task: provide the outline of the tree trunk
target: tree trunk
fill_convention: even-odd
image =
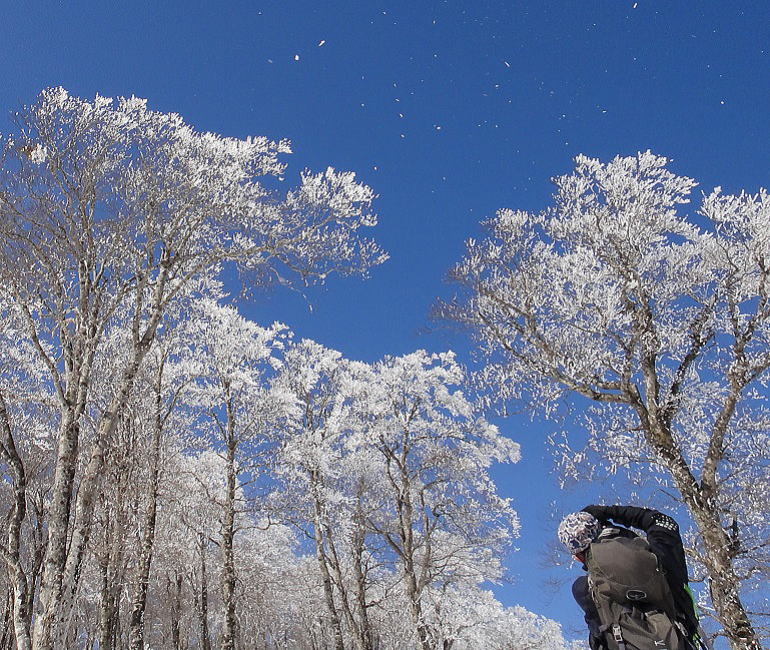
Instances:
[[[410,604],[410,611],[417,635],[421,650],[434,650],[429,627],[425,623],[422,610],[420,593],[417,585],[417,581],[413,569],[413,562],[409,562],[409,566],[405,566],[405,573],[407,592]]]
[[[138,561],[136,580],[129,623],[129,650],[142,650],[144,646],[144,623],[152,555],[155,538],[155,527],[157,508],[157,487],[154,487],[149,495],[150,501],[145,519],[142,544]]]
[[[0,394],[0,455],[6,462],[13,477],[14,502],[7,519],[7,540],[5,552],[5,560],[13,589],[12,614],[15,639],[18,650],[31,650],[30,626],[31,622],[31,611],[29,607],[29,585],[27,576],[22,566],[20,554],[22,527],[27,512],[26,495],[27,488],[25,468],[16,447],[8,411],[4,398]]]
[[[100,594],[100,609],[98,635],[100,650],[113,650],[114,632],[114,624],[115,604],[110,586],[109,573],[109,556],[107,555],[102,561],[101,565],[102,579]]]
[[[173,595],[170,599],[170,610],[171,626],[172,646],[173,650],[181,650],[180,624],[182,595],[183,577],[181,573],[177,571],[173,582],[174,591]],[[167,593],[171,596],[172,583],[167,576]]]
[[[11,586],[6,589],[5,604],[3,611],[2,624],[0,638],[0,650],[13,650],[14,638],[13,631],[13,590]]]
[[[399,465],[401,476],[401,487],[399,492],[397,505],[399,517],[400,534],[403,546],[403,563],[407,592],[409,598],[411,615],[421,650],[434,650],[430,628],[426,625],[423,614],[420,583],[416,572],[413,523],[414,525],[414,509],[411,500],[411,486],[409,478],[405,471],[408,449],[405,445],[403,456]]]
[[[235,455],[237,442],[235,436],[235,426],[232,400],[228,398],[226,406],[227,413],[226,434],[226,498],[224,506],[224,514],[221,531],[223,563],[222,584],[223,604],[225,612],[224,630],[221,645],[222,650],[235,650],[237,621],[236,616],[235,591],[236,582],[234,554],[235,508],[237,474]]]
[[[350,634],[358,650],[362,650],[364,646],[361,627],[353,611],[344,575],[342,569],[342,564],[337,552],[333,531],[327,521],[324,526],[323,534],[327,551],[325,557],[327,564],[333,570],[342,611]]]
[[[196,604],[199,636],[202,650],[211,650],[211,643],[208,622],[208,591],[206,565],[206,548],[204,536],[201,534],[199,535],[200,587],[196,597]]]
[[[34,528],[34,536],[31,544],[32,566],[28,578],[29,584],[27,602],[27,610],[31,616],[35,609],[35,603],[41,578],[46,545],[45,516],[45,509],[43,497],[42,493],[36,492],[28,501],[33,509],[35,519]]]
[[[75,382],[70,379],[61,421],[59,443],[49,515],[49,530],[40,595],[41,613],[36,617],[33,641],[33,650],[54,650],[54,642],[61,633],[62,623],[69,618],[80,578],[80,570],[90,532],[91,522],[100,480],[106,445],[113,433],[126,404],[139,368],[153,340],[162,312],[162,300],[168,268],[162,265],[154,292],[152,313],[142,336],[134,332],[133,358],[123,372],[118,388],[109,405],[100,418],[95,437],[94,447],[77,493],[75,528],[70,535],[70,512],[75,470],[78,458],[79,414],[84,410],[91,361],[85,363]]]
[[[157,513],[157,503],[159,491],[160,463],[160,451],[163,426],[161,410],[161,386],[163,371],[163,363],[161,363],[155,385],[155,418],[150,461],[151,465],[149,499],[147,507],[143,529],[143,537],[139,557],[129,625],[129,650],[142,650],[144,646],[144,619],[146,607],[148,585],[154,547]]]
[[[74,419],[74,410],[70,408],[64,411],[59,429],[59,437],[58,452],[54,476],[51,501],[48,516],[48,542],[44,559],[39,599],[41,612],[36,617],[34,629],[34,650],[53,650],[53,639],[54,627],[61,595],[63,575],[65,563],[72,489],[77,459],[79,429],[78,424]]]
[[[2,619],[0,622],[0,649],[4,650],[9,632],[12,628],[12,607],[13,591],[11,585],[6,585],[6,588],[4,596],[2,600],[3,605],[2,610]]]
[[[703,484],[696,481],[685,461],[675,449],[671,432],[660,425],[653,408],[650,420],[646,411],[642,415],[642,421],[647,427],[650,445],[658,452],[665,463],[696,524],[704,542],[705,554],[704,560],[711,582],[711,595],[717,618],[722,626],[732,650],[763,650],[740,598],[740,582],[733,568],[732,542],[722,527],[719,513]]]
[[[762,650],[762,646],[752,625],[740,597],[740,582],[734,570],[730,549],[734,545],[722,526],[719,513],[712,508],[691,502],[691,509],[703,539],[705,551],[704,559],[710,578],[710,593],[714,609],[732,650]]]
[[[13,589],[13,622],[14,634],[16,642],[17,650],[31,650],[32,646],[32,641],[30,631],[31,619],[30,614],[27,609],[27,582],[26,577],[21,570],[18,575],[11,577],[14,584]]]
[[[333,585],[327,562],[323,537],[323,506],[316,486],[314,486],[314,537],[316,549],[316,556],[321,574],[325,598],[333,629],[335,650],[345,650],[341,620],[334,601]],[[316,482],[314,474],[310,480]]]
[[[374,650],[374,636],[370,620],[368,614],[368,605],[366,591],[367,587],[366,582],[366,574],[363,564],[363,556],[365,549],[365,533],[362,522],[363,517],[360,517],[353,545],[353,564],[355,579],[356,599],[359,617],[360,642],[361,650]]]

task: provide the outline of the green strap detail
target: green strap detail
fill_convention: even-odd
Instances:
[[[684,586],[685,591],[689,596],[692,603],[693,610],[696,620],[700,621],[700,616],[695,597],[688,583],[687,582]]]

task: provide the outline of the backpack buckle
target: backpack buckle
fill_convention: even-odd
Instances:
[[[612,629],[613,637],[616,643],[619,645],[623,643],[623,638],[620,625],[614,624],[611,629]]]

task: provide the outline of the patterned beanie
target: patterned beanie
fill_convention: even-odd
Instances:
[[[587,512],[581,511],[566,516],[558,527],[558,537],[560,541],[572,555],[584,551],[594,540],[598,535],[601,530],[601,524],[594,516]]]

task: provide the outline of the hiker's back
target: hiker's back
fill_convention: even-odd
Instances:
[[[628,537],[621,535],[617,529],[606,528],[595,542],[591,544],[586,554],[586,566],[588,570],[591,594],[598,611],[605,643],[612,650],[688,650],[692,647],[685,639],[685,635],[677,623],[674,602],[668,582],[656,556],[642,537]]]

